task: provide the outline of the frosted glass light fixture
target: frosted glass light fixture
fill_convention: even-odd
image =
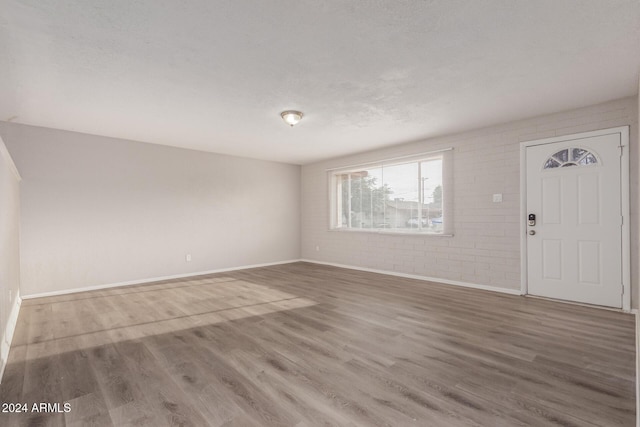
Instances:
[[[303,117],[303,113],[298,111],[292,110],[282,111],[281,116],[284,121],[291,126],[293,126],[299,122],[302,118]]]

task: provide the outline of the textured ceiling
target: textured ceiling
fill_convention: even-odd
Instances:
[[[291,163],[304,163],[345,154],[597,103],[636,94],[640,61],[640,2],[636,0],[537,0],[533,1],[491,0],[482,1],[428,0],[302,0],[296,1],[176,0],[0,0],[0,119],[36,125]],[[284,124],[278,114],[285,109],[303,110],[305,118],[293,129]]]

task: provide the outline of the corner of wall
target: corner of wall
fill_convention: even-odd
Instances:
[[[14,162],[1,136],[0,137],[0,158],[4,158],[8,166],[11,171],[15,176],[18,181],[21,181],[22,179]]]
[[[16,327],[22,299],[19,290],[13,303],[7,322],[6,327],[3,333],[0,344],[0,383],[1,383],[7,363],[12,340]]]
[[[2,247],[11,247],[10,251],[2,252],[0,271],[5,272],[9,271],[8,275],[0,278],[3,286],[0,286],[0,299],[4,308],[5,304],[11,304],[7,313],[1,313],[0,322],[0,383],[7,363],[12,340],[16,326],[22,299],[20,295],[19,240],[19,202],[17,201],[13,204],[4,199],[0,202],[0,206],[13,215],[2,215],[3,218],[13,218],[0,225],[0,237],[3,243]],[[9,172],[8,176],[4,172],[1,179],[4,186],[6,176],[10,183],[9,187],[15,189],[14,197],[19,198],[19,183],[21,179],[15,164],[3,141],[0,136],[0,160]],[[12,291],[15,295],[12,300]],[[4,287],[6,283],[10,287]]]

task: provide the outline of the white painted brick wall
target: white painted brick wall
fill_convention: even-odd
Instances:
[[[632,290],[637,296],[638,276],[638,181],[638,97],[630,97],[601,104],[423,141],[405,144],[302,166],[302,257],[306,259],[412,274],[511,289],[520,289],[520,142],[524,141],[625,125],[631,125],[631,192]],[[445,148],[453,146],[453,213],[454,237],[394,235],[329,230],[329,202],[327,169]],[[503,193],[503,203],[492,203],[493,193]],[[631,297],[636,307],[638,298]]]

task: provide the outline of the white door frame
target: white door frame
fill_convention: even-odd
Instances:
[[[630,216],[629,207],[630,203],[629,184],[629,126],[624,126],[593,131],[522,142],[520,146],[520,213],[521,243],[521,295],[528,294],[527,238],[526,205],[527,200],[526,163],[526,147],[598,136],[613,134],[620,134],[620,139],[623,152],[621,163],[621,194],[623,223],[622,224],[622,278],[623,284],[622,309],[626,312],[631,312],[631,300],[630,277],[631,272],[630,261]]]

